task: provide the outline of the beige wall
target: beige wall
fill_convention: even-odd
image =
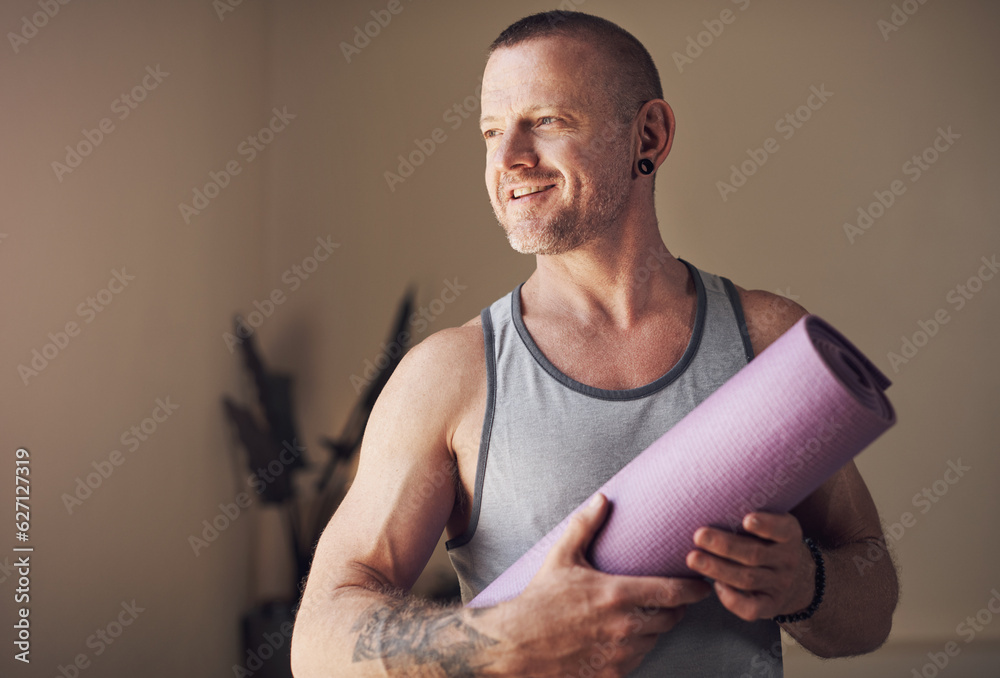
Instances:
[[[220,338],[227,316],[261,289],[265,271],[264,206],[265,166],[261,158],[249,163],[207,210],[186,225],[177,206],[234,157],[240,140],[266,123],[271,104],[265,97],[266,34],[263,7],[250,2],[220,23],[208,2],[69,3],[15,53],[5,37],[0,53],[3,88],[2,134],[4,211],[0,249],[3,331],[0,339],[5,375],[0,393],[3,541],[0,564],[11,552],[13,450],[22,445],[32,453],[32,584],[33,660],[28,672],[11,660],[15,576],[0,582],[4,631],[0,675],[53,676],[82,652],[92,661],[83,676],[226,675],[237,660],[238,620],[249,593],[250,518],[242,518],[196,557],[186,539],[238,491],[228,431],[223,425],[218,396],[241,388],[235,361]],[[117,449],[125,461],[70,515],[60,499]],[[24,383],[16,370],[70,321],[81,331],[41,372]],[[52,166],[106,117],[114,128],[76,169],[58,179]],[[120,436],[153,413],[157,397],[179,407],[133,452]],[[112,269],[134,278],[98,315],[78,314],[77,306],[107,286]],[[143,82],[147,65],[168,73],[122,121],[120,96]],[[102,648],[95,631],[117,620],[123,601],[144,609],[113,644]],[[33,1],[2,4],[0,24],[4,33],[20,29],[22,17],[40,10]]]
[[[484,195],[476,102],[456,130],[443,115],[477,91],[484,48],[503,26],[547,3],[402,2],[403,10],[348,64],[339,47],[385,2],[244,2],[220,20],[210,2],[69,3],[18,51],[2,46],[5,217],[0,252],[6,378],[0,396],[4,460],[19,445],[32,450],[35,656],[30,675],[52,675],[86,648],[87,637],[133,598],[147,611],[82,675],[224,675],[238,659],[237,619],[254,595],[249,557],[258,516],[242,518],[195,558],[186,539],[240,489],[218,400],[222,392],[247,396],[237,365],[222,339],[230,314],[281,288],[289,297],[258,331],[272,363],[296,375],[300,425],[307,444],[338,430],[356,395],[349,379],[376,356],[399,293],[412,281],[425,305],[438,296],[446,279],[468,287],[430,326],[431,331],[463,322],[529,275],[534,262],[509,250]],[[619,22],[648,44],[679,122],[675,148],[659,174],[657,200],[663,235],[672,252],[747,287],[783,291],[845,332],[891,376],[900,423],[857,460],[888,523],[916,514],[896,545],[904,588],[889,651],[842,666],[790,655],[787,675],[908,675],[950,639],[963,648],[947,675],[983,675],[982,667],[999,663],[1000,623],[991,623],[968,645],[955,625],[981,609],[1000,582],[995,528],[1000,363],[995,357],[1000,282],[989,280],[959,311],[945,296],[1000,250],[997,219],[997,7],[984,1],[927,2],[885,41],[876,22],[891,19],[892,2],[586,2],[576,6]],[[204,212],[186,225],[177,207],[231,159],[244,168]],[[117,448],[127,460],[70,516],[59,497]],[[70,320],[80,323],[81,333],[25,386],[16,369]],[[50,165],[107,116],[116,127],[78,168],[58,181]],[[907,190],[869,230],[850,243],[842,227],[897,178]],[[168,396],[180,407],[136,451],[123,449],[118,437]],[[297,116],[252,163],[236,151],[240,141],[267,123],[275,106]],[[717,185],[771,136],[780,147],[741,189],[722,200]],[[894,371],[887,356],[941,308],[950,320],[911,360]],[[383,175],[438,127],[447,137],[411,176],[390,190]],[[327,234],[341,247],[295,292],[281,278]],[[75,309],[123,267],[136,278],[90,324]],[[157,63],[170,75],[121,121],[111,104]],[[672,57],[728,7],[736,19],[681,72]],[[949,127],[961,136],[916,183],[902,166]],[[972,469],[923,514],[912,498],[960,459]],[[833,94],[788,140],[774,123],[807,102],[811,85]],[[38,5],[20,0],[0,8],[0,29],[14,31]],[[14,586],[0,581],[5,616]]]

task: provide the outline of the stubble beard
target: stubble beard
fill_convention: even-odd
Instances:
[[[512,248],[521,254],[556,255],[571,251],[595,239],[612,232],[626,205],[631,179],[631,168],[626,158],[620,157],[605,165],[600,165],[601,170],[584,185],[584,197],[572,205],[544,206],[538,210],[541,214],[534,214],[534,210],[522,212],[518,217],[512,219],[502,211],[509,199],[504,198],[499,209],[494,207],[495,216],[503,229]]]

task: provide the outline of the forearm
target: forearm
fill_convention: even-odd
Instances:
[[[826,658],[865,654],[879,648],[891,630],[892,616],[898,600],[898,583],[895,568],[887,552],[884,539],[854,542],[835,548],[822,550],[826,574],[826,586],[823,600],[813,617],[802,622],[783,624],[783,628],[804,647],[816,655]],[[874,550],[882,555],[875,559],[870,558]]]
[[[476,610],[457,606],[442,606],[388,589],[373,590],[361,587],[346,587],[339,590],[324,604],[304,605],[298,616],[293,644],[293,666],[296,678],[326,678],[330,676],[461,676],[466,677],[503,675],[497,663],[499,644],[490,626],[497,621],[498,608]]]

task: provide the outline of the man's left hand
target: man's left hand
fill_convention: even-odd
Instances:
[[[694,543],[698,548],[687,555],[686,564],[695,571],[713,580],[717,597],[724,606],[739,617],[747,621],[799,612],[809,606],[814,596],[815,578],[815,564],[809,549],[804,542],[800,523],[793,515],[756,512],[745,515],[742,525],[747,534],[737,534],[709,527],[698,528],[694,536]]]

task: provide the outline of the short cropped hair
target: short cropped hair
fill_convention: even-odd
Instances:
[[[658,71],[649,52],[637,38],[613,22],[583,12],[554,10],[535,14],[525,17],[507,27],[490,45],[487,58],[500,49],[513,47],[528,40],[557,36],[587,39],[607,54],[616,78],[606,84],[608,94],[617,117],[624,123],[630,122],[642,105],[650,100],[664,98]]]

